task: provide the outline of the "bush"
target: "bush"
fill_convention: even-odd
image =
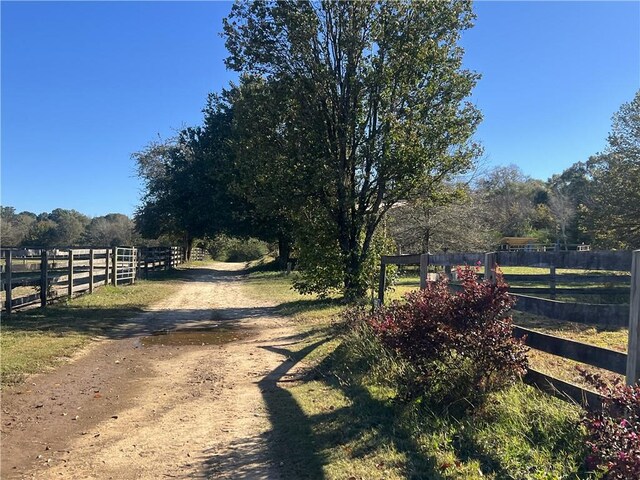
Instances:
[[[217,235],[211,242],[208,248],[210,255],[215,259],[220,261],[235,262],[245,262],[260,259],[268,253],[268,249],[267,244],[259,240],[252,238],[245,239],[230,237],[223,235]]]
[[[478,282],[474,269],[468,268],[458,269],[458,277],[462,282],[462,290],[457,293],[450,291],[448,282],[444,279],[429,285],[427,289],[407,294],[404,302],[394,302],[388,307],[378,309],[367,321],[384,345],[410,361],[417,373],[414,383],[406,386],[405,395],[410,398],[426,394],[432,402],[446,405],[464,402],[464,408],[479,402],[490,392],[500,389],[525,373],[527,365],[526,349],[521,340],[513,339],[511,318],[505,315],[514,303],[507,293],[508,287],[499,274],[496,285],[485,282]]]
[[[601,412],[587,414],[583,422],[587,429],[587,444],[589,451],[586,461],[588,468],[602,472],[605,479],[635,479],[640,478],[640,385],[628,386],[618,383],[611,386],[600,386],[600,390],[605,396]]]

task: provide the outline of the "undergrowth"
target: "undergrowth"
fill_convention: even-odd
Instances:
[[[458,479],[492,478],[499,479],[537,479],[592,478],[584,467],[584,428],[580,427],[581,409],[546,395],[518,382],[502,390],[489,393],[482,403],[460,415],[458,409],[453,415],[440,405],[435,405],[420,397],[407,402],[401,395],[402,385],[416,373],[415,367],[399,355],[384,347],[367,325],[362,324],[345,335],[343,342],[326,361],[325,367],[335,375],[336,380],[355,402],[379,402],[387,407],[377,412],[385,418],[367,419],[371,423],[387,424],[394,434],[390,437],[377,439],[369,448],[398,450],[397,442],[410,447],[401,468],[403,478],[435,478]]]

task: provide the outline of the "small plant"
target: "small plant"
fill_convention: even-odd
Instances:
[[[591,383],[596,386],[604,396],[603,407],[600,412],[588,413],[583,421],[587,431],[587,441],[588,453],[586,461],[588,469],[601,472],[605,479],[623,480],[640,478],[640,383],[633,386],[625,386],[619,381],[611,385],[606,385],[601,378],[594,378]]]
[[[498,272],[497,283],[478,282],[474,268],[459,268],[457,274],[462,283],[462,290],[456,293],[451,291],[445,278],[429,285],[427,289],[407,294],[404,302],[394,302],[388,307],[377,310],[369,319],[369,323],[383,344],[411,362],[418,373],[412,385],[407,385],[406,396],[413,397],[427,394],[432,402],[448,405],[461,402],[466,407],[482,400],[489,392],[498,390],[526,372],[526,349],[521,340],[513,339],[511,319],[507,314],[513,303],[507,292],[508,287]]]

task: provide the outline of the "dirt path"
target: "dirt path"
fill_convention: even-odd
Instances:
[[[295,331],[272,313],[271,305],[258,304],[244,296],[240,277],[230,270],[239,268],[232,264],[217,264],[215,268],[193,270],[190,280],[183,283],[176,293],[148,312],[124,324],[116,339],[106,339],[94,344],[67,364],[50,373],[32,377],[24,383],[3,392],[1,478],[140,479],[187,478],[281,478],[278,465],[271,460],[267,444],[271,426],[264,401],[264,391],[291,369],[281,351],[297,341]],[[215,327],[214,333],[197,331],[190,337],[175,335],[144,337],[154,330]],[[198,345],[172,345],[173,339],[182,342],[195,340]],[[222,339],[231,343],[214,344]]]

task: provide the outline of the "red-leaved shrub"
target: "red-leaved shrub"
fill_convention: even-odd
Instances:
[[[427,289],[407,294],[403,302],[395,302],[376,311],[369,319],[369,324],[383,344],[411,362],[417,372],[413,387],[406,392],[409,396],[423,395],[426,391],[434,400],[446,403],[467,400],[469,404],[477,402],[487,393],[501,388],[526,372],[526,349],[521,340],[513,339],[511,319],[507,313],[514,303],[507,291],[508,287],[498,271],[497,283],[479,282],[473,268],[466,267],[457,270],[462,284],[461,290],[457,292],[451,290],[447,280],[443,279],[429,284]]]
[[[600,392],[605,395],[602,411],[588,414],[583,422],[587,429],[587,445],[589,452],[586,460],[588,469],[602,471],[605,479],[640,479],[640,385],[628,386],[618,383],[611,386],[600,386]]]

